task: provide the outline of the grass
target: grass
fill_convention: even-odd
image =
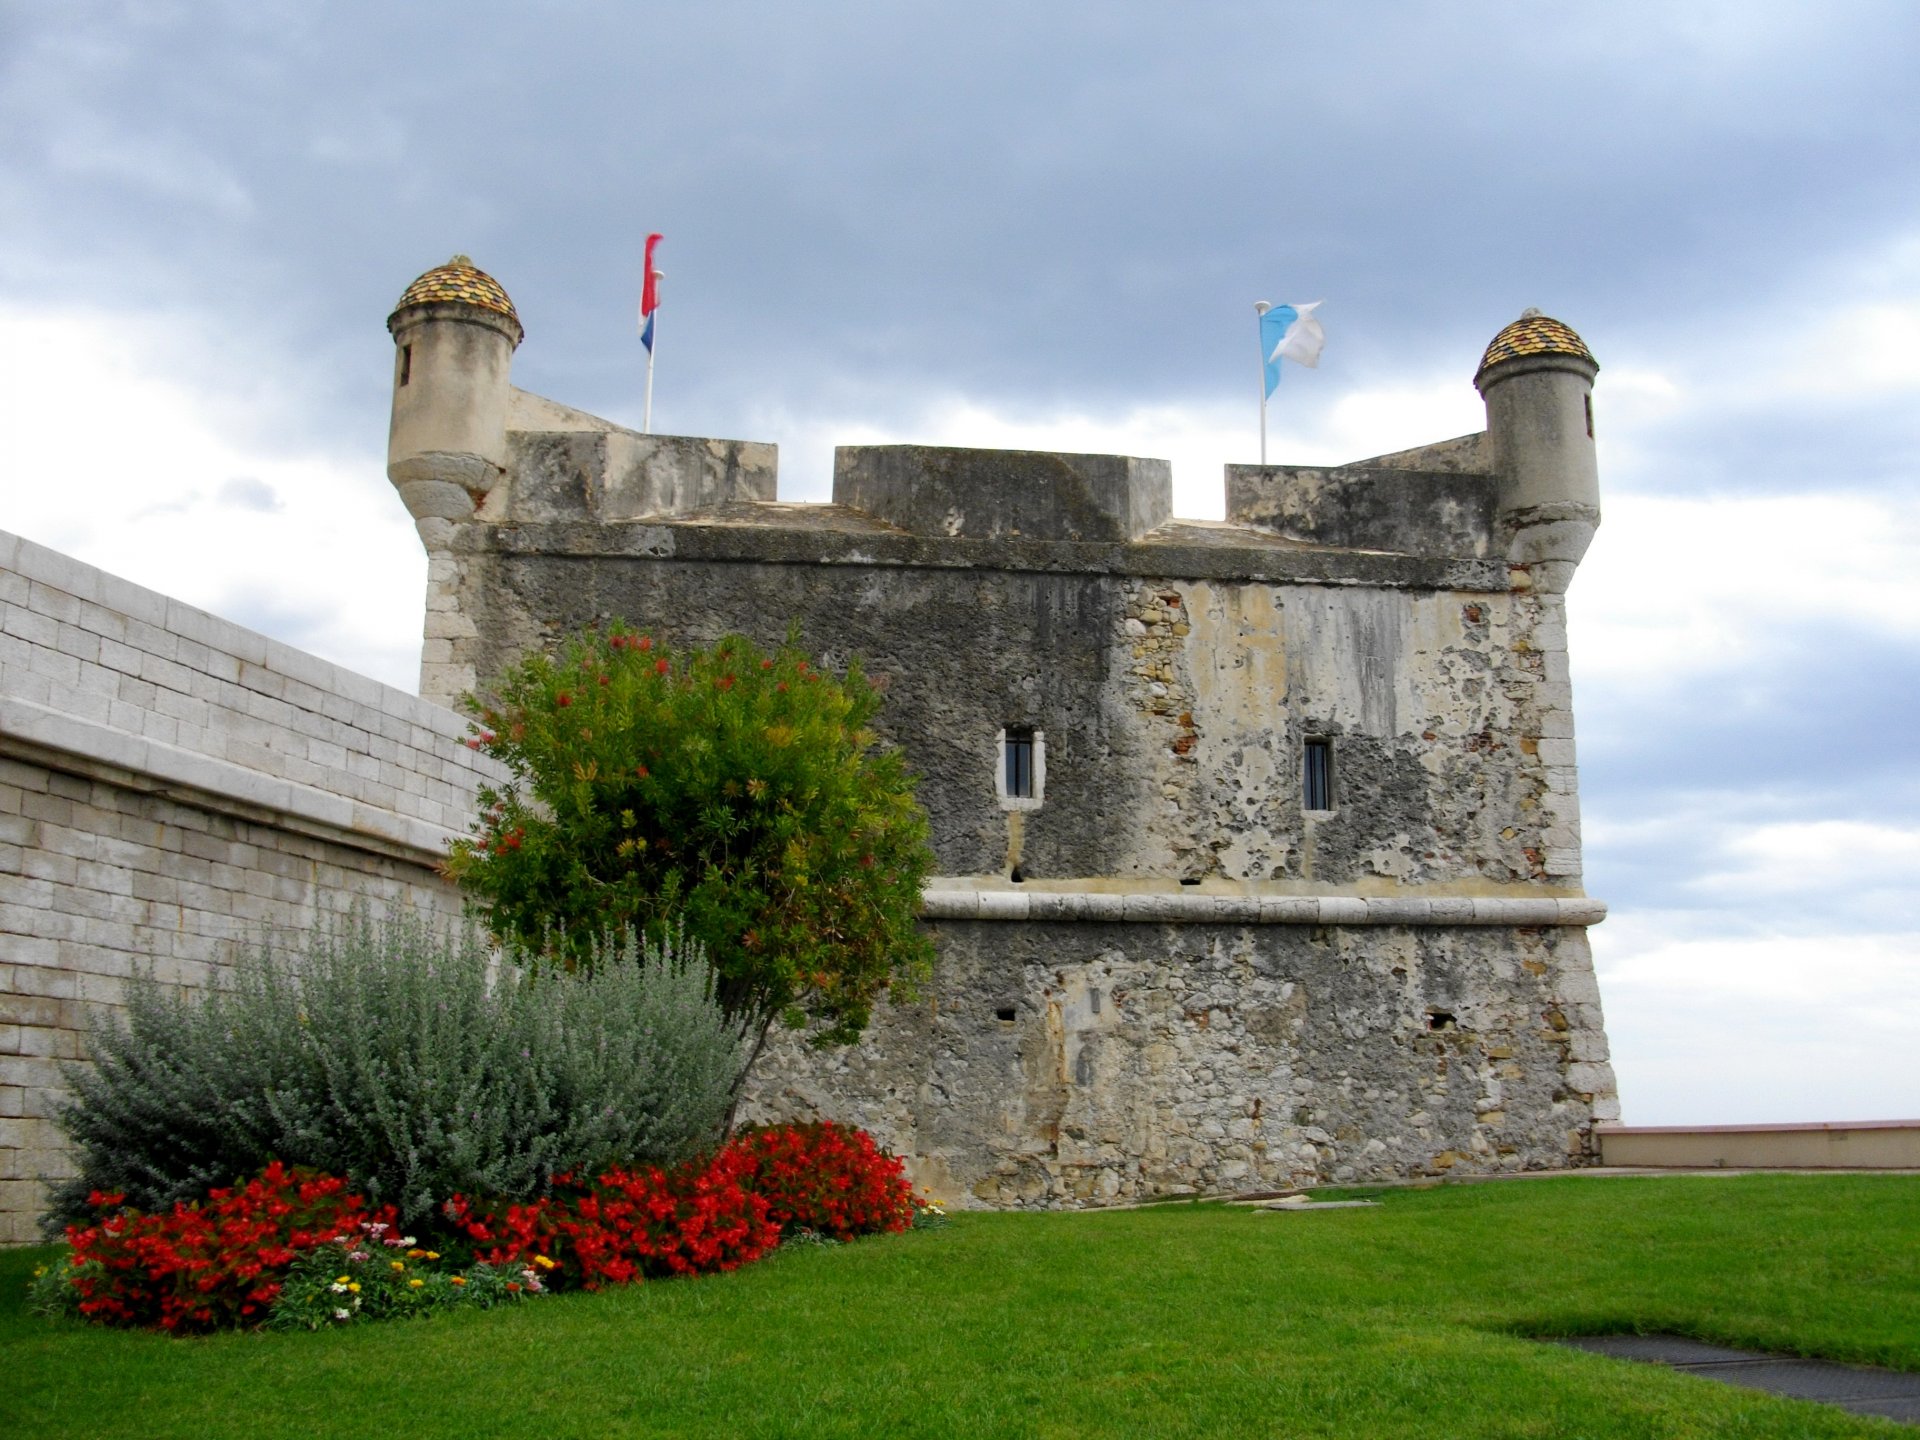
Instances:
[[[951,1227],[830,1248],[796,1247],[733,1275],[331,1333],[234,1335],[183,1341],[39,1320],[21,1311],[23,1281],[40,1252],[0,1252],[0,1430],[10,1438],[434,1437],[820,1436],[1517,1437],[1808,1437],[1912,1434],[1907,1428],[1529,1341],[1527,1335],[1669,1330],[1751,1347],[1920,1370],[1920,1177],[1839,1176],[1549,1180],[1382,1192],[1380,1208],[1279,1215],[1205,1204],[1086,1214],[961,1215]]]

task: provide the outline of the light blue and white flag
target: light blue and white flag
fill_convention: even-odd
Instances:
[[[1283,304],[1270,307],[1258,316],[1265,375],[1265,396],[1271,396],[1280,380],[1282,358],[1316,369],[1325,339],[1322,326],[1313,313],[1323,302],[1312,302],[1296,306]]]

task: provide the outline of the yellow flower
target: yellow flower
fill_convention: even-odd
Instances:
[[[461,1276],[454,1276],[450,1278],[450,1283],[457,1286],[463,1286],[467,1283],[465,1277]]]
[[[402,1261],[395,1260],[390,1263],[391,1269],[397,1272],[403,1272],[406,1268]]]
[[[346,1287],[350,1293],[359,1294],[361,1287],[359,1284],[350,1282]]]
[[[417,1277],[408,1281],[410,1288],[419,1288],[423,1286],[425,1282]]]
[[[343,1274],[336,1279],[336,1284],[348,1284],[351,1278],[350,1275]]]
[[[438,1260],[440,1257],[439,1252],[427,1251],[424,1254],[424,1258],[431,1261]]]
[[[538,1254],[534,1258],[534,1264],[543,1269],[550,1270],[556,1267],[556,1262],[544,1255]]]

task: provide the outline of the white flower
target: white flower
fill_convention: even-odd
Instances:
[[[343,1294],[347,1292],[347,1284],[336,1282],[330,1285],[330,1290],[335,1293],[339,1293]]]
[[[346,1309],[336,1309],[333,1313],[333,1318],[337,1321],[348,1321],[351,1317],[351,1312]],[[336,1289],[343,1288],[336,1286]]]

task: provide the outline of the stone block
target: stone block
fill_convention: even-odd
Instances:
[[[74,622],[63,622],[59,627],[57,643],[60,652],[88,664],[97,663],[100,645],[99,635]]]
[[[1365,898],[1344,896],[1325,896],[1318,899],[1318,923],[1326,925],[1359,925],[1368,923],[1368,902]]]
[[[1228,465],[1225,472],[1229,523],[1252,526],[1317,545],[1438,556],[1484,556],[1490,553],[1493,531],[1494,482],[1489,475],[1456,471],[1426,471],[1364,464],[1338,467]]]
[[[1260,922],[1268,924],[1319,924],[1320,909],[1318,898],[1309,896],[1262,896],[1259,902]]]
[[[84,602],[70,592],[36,580],[30,587],[26,607],[36,613],[70,625],[77,624]]]
[[[978,918],[982,920],[1023,920],[1027,918],[1027,897],[1023,892],[981,891],[978,896]]]
[[[1431,903],[1423,899],[1369,897],[1365,903],[1368,923],[1379,925],[1415,925],[1431,923]]]
[[[56,647],[58,638],[58,622],[51,618],[23,608],[8,608],[0,618],[0,628],[35,647],[51,649]]]
[[[1567,1083],[1570,1088],[1579,1092],[1597,1095],[1615,1093],[1616,1087],[1615,1079],[1610,1064],[1595,1062],[1576,1062],[1567,1068]]]
[[[1604,1033],[1593,1031],[1575,1032],[1569,1040],[1569,1055],[1573,1060],[1586,1062],[1603,1062],[1610,1059],[1609,1047]]]
[[[1571,737],[1562,738],[1543,738],[1539,740],[1537,752],[1542,763],[1550,767],[1572,767],[1576,765],[1575,743]]]
[[[837,448],[835,456],[834,501],[915,534],[940,538],[1112,542],[1136,539],[1162,524],[1171,514],[1170,466],[1167,461],[1115,456],[896,445]]]
[[[1553,988],[1555,998],[1565,1005],[1591,1004],[1598,1005],[1600,1001],[1598,985],[1590,965],[1583,959],[1577,967],[1568,967],[1556,976]]]

